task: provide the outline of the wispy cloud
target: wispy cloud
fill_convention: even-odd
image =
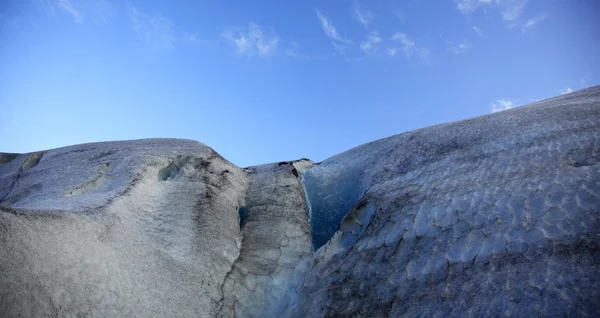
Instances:
[[[325,15],[321,13],[318,9],[315,9],[318,18],[327,37],[331,39],[340,43],[349,44],[353,43],[351,41],[345,38],[341,37],[331,22],[332,21],[329,21]]]
[[[73,16],[74,22],[79,23],[83,23],[83,18],[81,14],[76,10],[70,2],[69,0],[58,0],[57,5],[63,10],[67,12]]]
[[[360,44],[360,48],[367,54],[375,54],[377,53],[379,49],[379,45],[382,41],[382,39],[376,31],[372,31],[368,36],[366,40]]]
[[[357,2],[359,1],[354,1],[353,9],[353,13],[356,20],[363,25],[364,28],[368,29],[369,24],[374,17],[373,13],[365,9],[361,8],[359,3]]]
[[[172,49],[176,41],[176,37],[174,33],[174,27],[172,22],[167,18],[159,14],[149,14],[141,12],[133,6],[129,6],[129,13],[133,31],[143,38],[146,43],[154,48],[168,50]]]
[[[570,93],[574,91],[574,90],[569,87],[566,88],[560,91],[560,95],[562,95]]]
[[[424,61],[426,64],[430,64],[430,53],[428,49],[417,46],[415,42],[409,38],[406,34],[401,32],[397,32],[392,36],[391,40],[395,43],[399,44],[406,57],[410,57],[414,54]],[[396,47],[392,47],[388,49],[388,55],[396,55]]]
[[[473,26],[472,28],[475,33],[479,36],[483,36],[484,34],[482,29],[476,26]]]
[[[354,63],[362,60],[362,58],[354,58],[348,57],[347,51],[349,46],[353,44],[350,40],[341,36],[337,31],[330,20],[322,13],[317,9],[315,8],[316,13],[325,34],[329,38],[332,45],[336,53],[332,55],[337,55],[343,57],[347,62]]]
[[[538,24],[543,21],[548,17],[548,13],[544,13],[539,15],[538,15],[533,18],[529,19],[521,26],[522,34],[526,33],[528,30],[534,27]]]
[[[468,52],[468,51],[472,46],[472,44],[459,43],[457,44],[451,42],[447,43],[449,44],[448,50],[452,53],[457,55],[460,54],[464,54]]]
[[[274,55],[277,49],[280,40],[278,36],[272,31],[268,33],[264,31],[258,24],[250,23],[247,30],[239,31],[235,31],[231,29],[227,29],[222,32],[221,36],[235,47],[237,52],[243,54],[251,56],[256,55],[264,57]]]
[[[517,106],[512,100],[508,99],[500,99],[493,102],[491,104],[491,110],[493,113],[506,110],[513,108]]]
[[[415,49],[415,43],[411,40],[410,40],[406,34],[399,32],[397,33],[396,33],[392,36],[392,40],[397,42],[401,44],[406,56],[410,56],[413,52]]]
[[[56,12],[61,12],[69,15],[75,23],[82,24],[87,21],[107,23],[107,18],[115,16],[114,7],[109,1],[105,0],[33,0],[34,4],[51,16],[56,16]]]
[[[502,18],[509,28],[512,28],[518,25],[516,22],[520,17],[528,0],[455,0],[456,7],[461,13],[466,15],[474,12],[481,8],[498,8],[501,12]]]
[[[497,0],[495,1],[503,7],[502,17],[505,22],[511,22],[515,21],[520,17],[527,2],[527,0]]]
[[[473,12],[477,10],[480,6],[485,5],[491,4],[493,0],[455,0],[457,7],[457,8],[460,12],[464,14],[468,14]]]

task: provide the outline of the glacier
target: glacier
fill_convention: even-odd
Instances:
[[[0,153],[0,314],[6,317],[29,316],[317,317],[348,316],[390,317],[535,316],[600,316],[600,85],[501,112],[415,130],[364,144],[317,163],[306,158],[239,168],[199,141],[176,139],[149,139],[84,144],[23,154]]]

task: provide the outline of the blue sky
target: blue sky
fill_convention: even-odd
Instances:
[[[0,0],[0,152],[27,152],[86,142],[157,137],[189,138],[205,143],[239,166],[307,157],[317,161],[366,142],[430,125],[481,115],[598,84],[600,76],[600,4],[595,1],[512,0],[400,1],[149,1],[83,0]]]

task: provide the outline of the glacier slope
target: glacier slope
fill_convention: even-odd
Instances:
[[[5,187],[0,212],[0,273],[0,308],[4,316],[62,316],[81,315],[104,316],[209,316],[216,311],[223,297],[221,287],[237,256],[241,245],[238,210],[242,204],[248,181],[243,171],[222,158],[211,149],[194,141],[160,139],[89,144],[57,149],[31,155],[22,155],[0,168],[0,184],[12,184],[9,190]],[[175,168],[175,174],[168,181],[161,178],[161,170]],[[32,156],[40,156],[38,163],[29,169],[25,169]]]
[[[421,129],[365,144],[328,159],[306,172],[304,176],[312,209],[312,225],[316,248],[320,248],[287,311],[286,316],[449,316],[542,315],[600,315],[600,87],[596,87],[505,112]]]
[[[600,86],[494,114],[417,130],[364,144],[317,164],[305,159],[240,169],[201,143],[187,140],[157,139],[85,144],[26,154],[0,154],[0,312],[5,316],[171,316],[180,317],[429,316],[600,315]]]

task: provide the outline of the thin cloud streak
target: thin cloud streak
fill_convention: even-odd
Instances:
[[[461,54],[466,54],[472,46],[472,44],[468,44],[462,43],[455,44],[451,42],[448,44],[450,45],[448,49],[450,52],[456,55]]]
[[[84,1],[82,0],[33,0],[35,6],[43,10],[47,14],[54,17],[56,16],[56,12],[63,12],[69,15],[75,23],[82,24],[87,21],[107,23],[107,17],[115,17],[113,6],[109,1],[105,0]]]
[[[406,34],[401,32],[396,32],[391,38],[392,42],[399,44],[406,57],[410,58],[413,54],[416,55],[428,65],[431,65],[430,54],[428,49],[417,46],[415,42],[409,38]],[[392,56],[396,54],[396,48],[388,48],[388,55]]]
[[[548,17],[548,13],[545,13],[538,15],[528,20],[521,26],[522,32],[522,34],[526,33],[529,29],[531,29],[543,21]]]
[[[83,18],[81,14],[76,10],[70,2],[69,0],[58,0],[57,5],[63,10],[71,14],[75,22],[80,24],[83,23]]]
[[[323,14],[317,9],[315,9],[318,18],[325,33],[327,37],[338,42],[346,44],[351,44],[352,42],[347,39],[341,37],[333,25],[327,18],[324,14]]]
[[[360,47],[365,53],[370,54],[376,54],[379,50],[378,46],[382,41],[381,37],[380,37],[376,31],[372,32],[371,32],[365,41],[361,43]]]
[[[506,23],[508,28],[511,29],[519,25],[518,21],[520,18],[528,1],[529,0],[455,0],[457,10],[458,10],[465,15],[471,14],[481,8],[493,7],[498,8],[501,12],[502,19]]]
[[[365,29],[368,29],[369,24],[374,17],[373,13],[369,11],[361,9],[359,4],[358,1],[355,1],[353,6],[354,16],[357,21],[362,24]]]

